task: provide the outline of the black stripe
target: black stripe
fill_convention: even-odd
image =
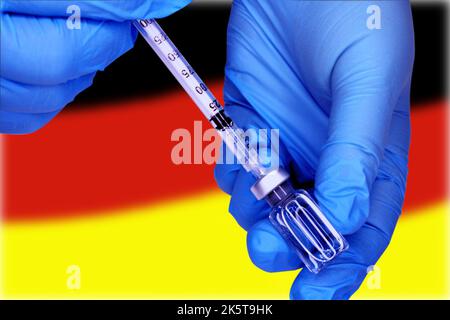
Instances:
[[[206,80],[214,78],[222,79],[225,62],[226,44],[226,31],[230,6],[225,5],[192,6],[160,21],[163,27],[199,74]],[[122,99],[126,100],[132,97],[155,94],[178,86],[177,82],[140,36],[135,48],[120,58],[103,72],[98,74],[92,87],[79,95],[76,100],[77,105],[90,105],[94,102]],[[430,4],[417,4],[413,6],[416,46],[416,56],[412,87],[412,103],[415,104],[444,98],[446,79],[446,42],[448,38],[446,34],[446,12],[449,6],[443,3],[434,3]],[[202,41],[206,38],[207,42]]]

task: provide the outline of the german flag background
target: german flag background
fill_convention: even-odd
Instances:
[[[297,272],[266,273],[256,268],[247,256],[244,232],[227,212],[229,198],[215,186],[212,165],[173,165],[170,153],[175,143],[170,140],[173,129],[184,128],[193,131],[194,120],[204,120],[189,98],[142,39],[138,39],[137,46],[96,77],[94,85],[83,93],[52,122],[36,134],[23,136],[0,136],[0,190],[3,215],[1,231],[2,249],[1,261],[3,297],[8,298],[251,298],[286,299]],[[426,4],[413,2],[413,10],[416,38],[416,57],[412,93],[412,141],[406,203],[391,244],[376,267],[378,285],[363,284],[353,298],[448,298],[449,249],[447,245],[449,232],[448,214],[449,204],[446,188],[448,158],[446,144],[448,99],[445,94],[446,52],[448,6],[443,2]],[[160,21],[161,25],[217,96],[221,96],[225,58],[225,37],[230,5],[201,2]],[[210,128],[205,121],[202,129]]]

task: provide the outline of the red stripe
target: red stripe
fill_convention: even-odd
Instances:
[[[170,156],[174,143],[170,139],[173,130],[177,128],[192,128],[194,120],[204,119],[183,91],[178,91],[159,97],[102,105],[90,110],[86,108],[77,112],[64,112],[42,130],[33,135],[5,137],[5,157],[6,174],[4,180],[6,192],[5,201],[6,211],[5,218],[12,220],[59,217],[142,204],[216,188],[213,176],[213,167],[207,165],[177,166],[172,163]],[[444,144],[445,128],[444,103],[434,103],[415,110],[412,117],[413,135],[406,207],[410,208],[441,199],[445,196],[445,157]],[[211,87],[215,93],[221,92],[221,83]],[[203,121],[203,128],[209,128],[209,124]],[[172,117],[167,120],[167,113]]]
[[[407,184],[407,189],[404,208],[409,209],[435,202],[443,200],[447,194],[447,174],[448,166],[447,133],[446,131],[448,127],[447,120],[448,104],[445,102],[430,103],[414,109],[411,115],[411,124],[412,130],[411,145],[409,163],[409,172]]]
[[[203,116],[197,110],[184,92],[179,91],[158,97],[97,106],[91,110],[86,108],[79,112],[67,112],[62,114],[42,130],[33,135],[19,136],[7,136],[5,141],[6,167],[5,219],[24,219],[66,216],[90,211],[115,209],[125,206],[142,204],[162,199],[195,193],[199,191],[214,188],[213,167],[205,165],[173,165],[171,159],[171,151],[175,143],[170,141],[172,132],[176,128],[193,128],[193,120],[202,120]],[[221,86],[216,85],[211,88],[215,92],[220,92]],[[208,128],[209,124],[204,122],[204,128]]]

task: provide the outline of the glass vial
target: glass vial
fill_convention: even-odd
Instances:
[[[342,252],[348,248],[348,244],[344,238],[330,223],[310,195],[304,190],[295,190],[289,185],[280,186],[276,189],[268,196],[267,200],[272,204],[273,208],[269,217],[271,222],[284,238],[296,251],[298,255],[309,270],[314,273],[318,273],[324,266]]]

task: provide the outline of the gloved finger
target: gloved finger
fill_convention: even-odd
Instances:
[[[373,186],[370,201],[370,214],[366,222],[359,231],[346,237],[349,243],[349,248],[327,266],[318,274],[314,274],[304,269],[294,282],[291,291],[291,299],[347,299],[357,290],[363,281],[368,271],[368,267],[374,265],[389,244],[393,232],[402,208],[406,185],[407,167],[410,129],[409,120],[409,97],[405,92],[394,115],[388,138],[388,142],[383,159]]]
[[[231,196],[229,207],[229,211],[241,227],[247,230],[258,221],[267,217],[270,212],[270,208],[266,201],[262,200],[257,200],[250,189],[256,181],[255,177],[244,169],[241,164],[233,163],[217,163],[214,172],[216,182],[220,188]],[[224,146],[222,149],[227,153],[232,152]]]
[[[387,210],[376,210],[371,208],[370,214],[366,223],[385,233],[385,237],[389,239],[394,230],[397,219],[401,211],[406,190],[406,182],[408,170],[408,158],[410,139],[410,97],[409,92],[410,82],[402,94],[393,115],[390,128],[387,139],[388,143],[384,151],[384,155],[383,160],[379,168],[376,182],[371,197],[371,202],[382,203]],[[372,214],[373,209],[378,214]],[[393,218],[387,217],[394,214]]]
[[[19,83],[5,79],[1,79],[0,88],[2,93],[0,97],[0,110],[8,112],[29,113],[47,113],[59,110],[74,99],[76,95],[91,85],[94,79],[95,73],[94,73],[69,81],[65,83],[52,86],[44,86],[30,85]]]
[[[395,226],[399,213],[398,208],[390,204],[383,196],[388,193],[392,198],[397,198],[395,202],[402,202],[403,198],[403,193],[399,190],[395,184],[387,180],[381,179],[374,182],[374,199],[371,205],[371,211],[374,216],[374,220],[383,221],[382,225],[373,224],[369,221],[360,228],[356,233],[346,237],[349,243],[349,249],[340,255],[318,274],[312,273],[305,269],[300,272],[293,284],[290,295],[292,299],[303,299],[307,300],[316,299],[347,299],[359,288],[365,277],[368,271],[369,266],[374,265],[388,245],[391,237],[391,226]]]
[[[241,227],[246,230],[257,221],[268,215],[268,204],[264,201],[258,201],[250,191],[251,187],[257,180],[239,164],[232,151],[223,142],[220,158],[220,162],[216,164],[214,172],[215,179],[219,187],[225,192],[231,196],[229,207],[229,211]]]
[[[255,183],[255,178],[243,169],[241,169],[236,178],[231,196],[229,207],[229,211],[241,227],[247,230],[253,226],[254,224],[262,219],[267,218],[270,212],[270,207],[266,201],[262,200],[257,200],[250,190],[251,186]]]
[[[268,219],[263,219],[252,226],[247,235],[247,247],[250,258],[255,265],[261,269],[268,272],[275,272],[293,270],[301,268],[303,264],[293,248],[287,243],[273,226]]]
[[[233,188],[237,177],[242,167],[238,162],[237,164],[236,158],[232,152],[227,148],[225,143],[222,143],[219,159],[214,169],[214,177],[216,182],[221,190],[230,195],[232,194]]]
[[[233,156],[232,151],[227,147],[222,147],[221,163],[217,164],[215,170],[215,178],[220,188],[231,195],[229,210],[238,223],[246,230],[250,228],[256,222],[266,217],[270,211],[268,205],[264,200],[258,201],[250,190],[251,186],[256,182],[256,178],[250,173],[246,172]],[[244,139],[247,148],[256,150],[261,164],[267,165],[268,170],[277,168],[281,165],[284,166],[287,161],[286,153],[280,143],[277,133],[267,130],[267,124],[250,109],[240,106],[227,106],[226,111],[232,119],[236,119],[236,124],[245,131],[238,134]]]
[[[382,159],[393,113],[403,93],[409,94],[409,82],[411,77],[414,52],[412,37],[404,37],[403,33],[399,34],[397,28],[405,34],[412,34],[412,25],[407,17],[395,16],[395,23],[386,23],[382,30],[373,33],[369,32],[342,52],[334,66],[331,86],[333,99],[329,125],[329,136],[322,151],[316,175],[316,196],[320,205],[336,228],[344,234],[351,234],[360,228],[369,215],[369,203],[372,186],[377,174],[379,165]],[[386,55],[383,48],[396,48]]]
[[[2,29],[0,54],[2,58],[0,62],[1,77],[18,82],[39,85],[53,85],[63,83],[103,69],[114,60],[133,47],[136,33],[129,23],[123,23],[88,20],[84,23],[81,30],[68,30],[65,19],[49,18],[37,18],[29,16],[17,16],[4,14],[0,16]]]
[[[216,164],[214,172],[215,180],[220,188],[231,196],[229,207],[229,211],[241,227],[247,230],[256,222],[266,217],[270,211],[268,204],[264,201],[258,201],[249,189],[256,181],[252,174],[248,172],[239,164],[231,151],[223,144],[221,152],[221,162]]]
[[[243,167],[238,161],[233,152],[227,147],[225,143],[222,144],[220,155],[216,164],[214,172],[215,179],[219,187],[228,194],[231,195],[238,173]],[[250,141],[247,146],[258,144],[258,158],[262,166],[269,170],[279,168],[280,164],[280,158],[278,154],[279,151],[272,149],[271,144],[265,137],[262,142],[261,140],[255,143]],[[282,160],[283,164],[288,162],[286,160]]]
[[[60,85],[50,86],[35,86],[16,83],[5,79],[1,79],[0,84],[0,89],[2,93],[0,96],[0,133],[13,134],[22,134],[31,133],[39,129],[49,122],[63,107],[74,99],[77,94],[91,85],[95,75],[94,73]]]
[[[257,150],[259,159],[267,168],[277,168],[280,166],[286,168],[291,162],[290,158],[284,146],[280,141],[279,131],[270,129],[267,123],[263,120],[251,108],[240,105],[227,104],[225,109],[227,113],[235,122],[238,127],[244,130],[242,133],[246,140],[248,148],[254,148]],[[215,179],[221,189],[225,192],[231,194],[239,171],[242,167],[238,162],[232,151],[224,144],[221,150],[220,160],[215,167]]]
[[[25,113],[27,114],[21,113],[4,111],[0,110],[0,134],[24,134],[31,133],[39,129],[47,123],[57,115],[60,110],[47,113],[39,113],[35,114]]]
[[[90,0],[79,0],[71,1],[61,0],[57,1],[35,0],[3,0],[0,7],[2,12],[6,12],[30,15],[58,17],[67,17],[72,14],[73,6],[77,6],[80,10],[81,19],[113,20],[118,21],[134,20],[140,18],[159,18],[167,16],[187,5],[192,0],[110,0],[106,1]]]

